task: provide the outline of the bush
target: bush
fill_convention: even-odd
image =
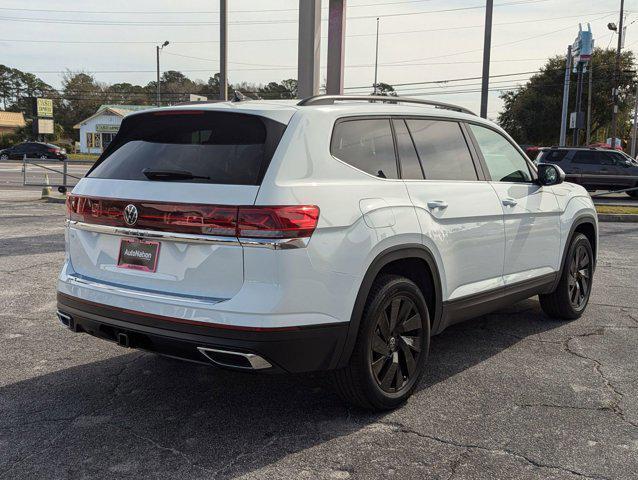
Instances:
[[[0,149],[2,149],[10,147],[22,141],[21,137],[15,134],[0,134]]]

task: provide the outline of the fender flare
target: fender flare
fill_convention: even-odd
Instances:
[[[596,237],[598,237],[598,231],[596,219],[593,215],[587,213],[580,215],[573,221],[567,238],[562,256],[559,270],[553,285],[551,291],[555,291],[562,276],[563,269],[566,261],[570,243],[577,227],[583,224],[591,224],[596,233]],[[594,250],[594,270],[596,265],[596,258],[599,247],[597,244],[592,246],[592,250]]]
[[[432,327],[431,332],[436,332],[441,320],[442,302],[442,291],[439,271],[434,256],[428,248],[421,244],[405,244],[388,248],[376,256],[369,266],[362,280],[352,311],[347,334],[341,354],[336,358],[337,362],[334,368],[342,368],[346,366],[354,349],[358,334],[362,314],[372,285],[379,272],[387,265],[394,261],[411,258],[421,259],[426,262],[431,272],[434,288],[435,313],[432,317]]]

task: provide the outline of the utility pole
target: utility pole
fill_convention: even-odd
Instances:
[[[618,103],[619,77],[621,58],[621,54],[623,34],[624,8],[624,0],[621,0],[620,7],[620,14],[618,30],[618,39],[616,55],[613,76],[613,92],[612,90],[613,106],[611,124],[611,134],[612,148],[615,148],[615,141],[617,133],[617,116],[619,108]]]
[[[483,118],[487,118],[488,99],[489,87],[490,56],[491,46],[492,21],[493,11],[493,0],[486,0],[485,30],[484,35],[483,63],[481,97],[480,116]]]
[[[591,101],[592,89],[591,91],[592,83],[592,75],[594,75],[594,62],[593,60],[588,64],[589,72],[587,76],[587,82],[589,83],[587,91],[587,128],[585,136],[585,144],[589,145],[591,142]]]
[[[220,0],[220,80],[219,84],[220,92],[219,96],[220,100],[225,101],[228,99],[228,86],[227,63],[227,0]]]
[[[299,0],[299,24],[298,47],[298,94],[299,98],[304,98],[318,94],[320,83],[320,69],[319,71],[320,59],[321,21],[321,0]]]
[[[374,82],[373,91],[373,95],[376,95],[378,92],[378,58],[379,36],[379,17],[377,17],[376,22],[376,44],[375,59]]]
[[[343,95],[344,77],[345,38],[346,20],[346,0],[329,0],[328,40],[326,94]]]
[[[631,157],[636,159],[636,145],[637,141],[636,137],[638,133],[638,82],[636,86],[635,100],[635,104],[633,120],[632,138],[631,149]]]
[[[565,75],[563,94],[561,117],[561,124],[559,142],[559,146],[566,146],[567,119],[569,99],[569,92],[571,72],[572,47],[570,44],[567,50]]]
[[[585,65],[580,61],[577,66],[577,74],[578,76],[577,81],[576,104],[575,113],[576,111],[576,124],[573,133],[573,139],[572,146],[576,147],[579,146],[579,138],[580,130],[582,127],[581,121],[582,121],[581,113],[582,103],[583,81],[584,75],[583,70]]]

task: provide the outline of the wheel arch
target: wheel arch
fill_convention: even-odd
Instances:
[[[360,285],[351,314],[347,336],[343,349],[337,360],[335,368],[341,368],[346,366],[353,351],[358,334],[362,314],[372,285],[379,274],[388,273],[402,274],[414,281],[422,290],[430,311],[431,332],[435,333],[439,327],[442,313],[442,290],[439,270],[434,256],[428,248],[421,244],[408,244],[388,248],[377,255],[368,268]],[[424,291],[424,287],[429,281],[432,288],[432,292]],[[422,273],[418,268],[419,263],[427,269]]]
[[[598,235],[596,218],[590,213],[578,215],[572,223],[569,233],[566,238],[566,241],[563,247],[559,272],[552,288],[552,291],[555,290],[560,280],[561,274],[563,270],[571,242],[575,234],[580,233],[584,234],[589,240],[592,248],[594,259],[594,270],[596,265],[597,252],[598,248]]]

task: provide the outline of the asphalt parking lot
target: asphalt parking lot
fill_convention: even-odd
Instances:
[[[586,315],[571,323],[556,323],[543,316],[536,299],[449,329],[433,339],[428,372],[418,390],[405,406],[389,414],[375,415],[352,409],[340,402],[322,376],[257,376],[192,365],[130,350],[61,328],[55,318],[55,281],[63,256],[63,206],[32,201],[16,201],[0,196],[0,479],[159,478],[173,479],[228,478],[295,478],[517,479],[638,478],[638,224],[601,224],[600,253],[592,298]]]

